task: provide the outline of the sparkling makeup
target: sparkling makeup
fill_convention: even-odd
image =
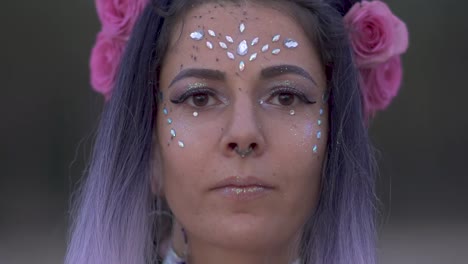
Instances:
[[[256,48],[257,44],[262,40],[257,36],[250,40],[245,39],[241,36],[247,29],[246,25],[243,22],[239,24],[240,40],[235,40],[231,35],[226,35],[224,40],[218,38],[215,30],[211,29],[206,30],[199,29],[189,34],[190,38],[195,41],[202,41],[204,38],[206,46],[209,50],[214,50],[216,46],[214,43],[218,43],[220,48],[226,50],[226,55],[228,59],[233,60],[239,59],[238,69],[242,72],[246,69],[247,63],[245,62],[252,62],[256,60],[259,52],[266,53],[270,50],[270,43],[262,44],[260,49]],[[290,37],[284,39],[283,44],[283,48],[288,49],[294,49],[298,47],[299,43]],[[282,37],[280,34],[276,34],[269,41],[273,44],[279,43]],[[271,50],[271,55],[277,55],[281,53],[282,49],[277,47]],[[247,55],[248,60],[243,59]],[[233,43],[235,47],[231,47]],[[212,38],[217,38],[216,40]]]
[[[176,130],[173,128],[170,129],[171,140],[173,140],[177,135]],[[165,116],[168,116],[169,114],[169,112],[167,108],[165,106],[162,111]],[[184,148],[185,146],[184,142],[180,140],[178,140],[178,145],[179,147]],[[169,117],[167,119],[167,123],[168,125],[172,125],[173,123],[173,119]],[[195,114],[194,115],[195,117]]]

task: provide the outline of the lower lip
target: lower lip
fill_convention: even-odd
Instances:
[[[251,200],[259,198],[269,193],[272,189],[268,187],[260,186],[246,186],[242,187],[236,186],[228,186],[220,188],[219,188],[215,190],[216,192],[229,199],[243,201],[247,200]]]

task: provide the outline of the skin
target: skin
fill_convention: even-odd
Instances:
[[[153,190],[161,188],[159,195],[164,196],[175,216],[176,226],[173,236],[176,251],[181,253],[183,249],[179,227],[186,229],[189,240],[189,263],[289,263],[297,257],[296,246],[303,225],[316,207],[327,140],[328,122],[328,110],[322,99],[326,86],[325,75],[314,45],[308,40],[300,26],[289,16],[275,9],[251,3],[240,5],[210,3],[194,8],[175,28],[168,53],[162,65],[159,85],[164,99],[159,105],[157,117],[157,148],[162,178],[162,183],[155,177],[153,181]],[[273,187],[256,199],[229,199],[211,188],[220,181],[230,177],[242,177],[253,176]],[[186,69],[206,69],[222,71],[223,79],[214,80],[207,76],[186,77],[174,82],[178,75]],[[313,80],[296,73],[287,73],[264,76],[261,71],[279,65],[292,65],[302,68]],[[250,49],[248,55],[241,57],[236,54],[237,43],[244,39],[249,40],[260,37],[260,43]],[[249,62],[248,58],[253,51],[258,52],[265,43],[282,49],[281,54],[261,53],[255,61]],[[222,34],[214,38],[205,33],[204,40],[198,41],[189,38],[190,33],[200,28],[210,29]],[[236,41],[228,47],[237,57],[231,61],[217,43],[221,40],[225,42],[225,35],[231,35]],[[189,89],[208,88],[214,95],[201,91],[178,104],[172,103]],[[283,39],[293,37],[300,45],[294,49],[283,48]],[[253,145],[253,152],[244,159],[235,152],[235,145],[244,150]],[[289,90],[302,92],[306,99],[314,103],[307,103]],[[271,43],[272,35],[281,34],[281,40],[276,43]],[[212,51],[205,46],[206,40],[212,41],[215,47]],[[239,71],[240,59],[246,61],[245,71]],[[285,88],[291,89],[272,96],[271,91]],[[246,31],[240,34],[239,27],[241,21],[245,23]],[[176,138],[171,138],[170,129],[176,130]],[[178,146],[179,139],[185,143],[184,149]],[[317,139],[317,131],[322,131],[321,139]],[[317,154],[312,151],[315,144],[318,148]],[[168,125],[167,118],[172,118],[172,124]],[[320,127],[316,124],[319,119],[323,121]],[[165,107],[169,115],[162,114]]]

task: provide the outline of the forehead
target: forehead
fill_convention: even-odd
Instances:
[[[175,74],[174,71],[189,67],[220,68],[224,71],[245,75],[253,69],[282,64],[294,64],[310,70],[311,73],[321,68],[316,51],[313,45],[307,38],[303,30],[288,12],[272,6],[247,2],[242,4],[231,4],[207,3],[198,6],[189,11],[173,29],[169,49],[162,70],[171,75]]]

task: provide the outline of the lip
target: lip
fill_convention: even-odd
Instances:
[[[252,176],[244,177],[234,176],[225,179],[219,182],[213,186],[210,190],[226,198],[239,201],[240,200],[244,201],[259,198],[267,194],[273,190],[274,186],[264,181]]]

